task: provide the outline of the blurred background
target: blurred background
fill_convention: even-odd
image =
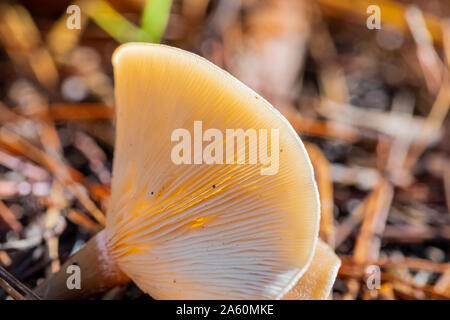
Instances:
[[[305,142],[315,169],[322,207],[320,236],[334,248],[343,261],[332,295],[334,299],[450,299],[450,130],[448,113],[450,105],[450,2],[445,0],[307,0],[166,0],[14,1],[0,2],[0,265],[13,275],[9,278],[0,271],[0,299],[22,299],[21,286],[34,287],[39,280],[60,268],[61,263],[103,227],[108,204],[114,141],[114,100],[111,55],[120,43],[132,41],[161,42],[197,53],[228,71],[267,99],[284,114]],[[100,299],[149,299],[133,283],[93,297]]]

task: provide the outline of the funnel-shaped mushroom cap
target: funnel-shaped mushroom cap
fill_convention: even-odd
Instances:
[[[319,239],[310,267],[308,269],[293,288],[282,298],[285,300],[323,300],[328,298],[337,275],[341,263],[340,260],[331,248],[325,243]]]
[[[310,264],[317,239],[319,216],[319,205],[312,167],[302,142],[287,121],[265,100],[232,76],[200,57],[182,50],[160,45],[138,44],[127,44],[116,50],[113,59],[115,78],[117,126],[112,192],[107,219],[107,246],[118,267],[142,289],[156,299],[279,299],[291,289]],[[237,163],[234,151],[232,160],[223,148],[223,163],[219,161],[222,147],[232,139],[225,135],[227,129],[255,129],[258,143],[251,143],[253,136],[240,145],[236,141],[236,153],[247,157],[245,163]],[[193,148],[179,153],[176,148],[182,140],[171,141],[180,129],[188,130],[192,140],[187,144]],[[208,164],[204,156],[214,142],[214,163]],[[174,150],[193,163],[176,163],[173,158]],[[199,135],[198,123],[206,137],[204,142],[196,145]],[[264,161],[263,154],[272,155],[272,162]],[[250,158],[258,154],[258,162],[251,163]]]

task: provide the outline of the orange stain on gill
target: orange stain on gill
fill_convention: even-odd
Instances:
[[[168,212],[168,216],[175,216],[192,207],[199,204],[215,195],[225,191],[230,185],[227,183],[234,180],[235,182],[244,181],[254,175],[255,171],[259,170],[260,166],[256,165],[240,164],[237,164],[225,167],[223,173],[219,174],[215,179],[220,181],[220,185],[215,185],[212,189],[210,181],[196,188],[181,199],[175,200],[177,196],[187,189],[187,185],[183,185],[169,195],[163,202],[159,204],[159,207],[149,208],[151,210],[144,210],[151,206],[147,201],[146,203],[139,201],[137,203],[130,212],[129,223],[140,216],[146,215],[148,218],[160,213]],[[123,248],[122,243],[126,243],[128,238],[134,235],[142,232],[149,228],[149,224],[143,224],[142,226],[125,233],[116,241],[116,248]],[[246,184],[253,189],[259,188],[257,184],[268,176],[262,176],[253,181]],[[137,211],[138,208],[142,211]],[[135,213],[140,212],[140,214]]]

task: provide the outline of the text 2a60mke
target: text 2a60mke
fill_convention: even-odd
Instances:
[[[242,314],[243,315],[273,315],[273,305],[269,304],[265,305],[221,305],[221,309],[220,314],[229,315],[235,314],[236,315]]]
[[[190,306],[187,304],[183,304],[183,306],[178,306],[176,310],[176,315],[201,315],[206,318],[211,314],[230,315],[274,315],[274,306],[271,304],[245,304],[229,305],[221,304],[219,309],[211,306]]]

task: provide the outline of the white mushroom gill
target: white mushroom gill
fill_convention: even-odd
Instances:
[[[140,44],[127,44],[118,49],[113,58],[115,77],[117,128],[111,201],[108,209],[106,230],[107,246],[118,267],[144,291],[158,299],[278,299],[284,296],[297,282],[307,269],[312,260],[318,236],[319,218],[319,201],[311,164],[302,142],[287,121],[265,100],[232,76],[200,57],[182,50],[160,45]],[[202,121],[204,129],[215,128],[224,132],[229,128],[279,130],[279,151],[267,145],[268,153],[279,152],[279,169],[275,175],[261,175],[262,164],[175,164],[171,159],[171,133],[178,128],[191,129],[195,121]],[[244,151],[248,159],[256,150],[247,142]]]

